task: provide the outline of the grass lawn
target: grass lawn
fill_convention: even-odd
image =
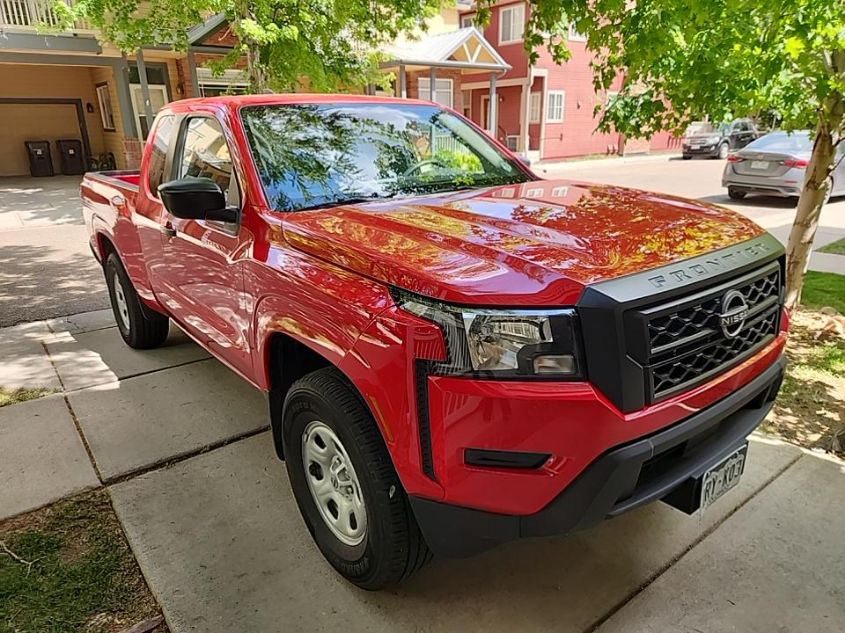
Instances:
[[[841,255],[845,255],[845,238],[843,238],[818,249],[819,252],[829,253]]]
[[[828,306],[834,308],[841,314],[845,315],[845,275],[808,271],[806,275],[801,300],[802,305],[813,309],[817,309]]]
[[[10,389],[0,386],[0,407],[38,398],[54,393],[54,390],[45,388],[22,388]]]
[[[100,490],[59,502],[49,507],[0,523],[0,631],[19,633],[115,633],[160,613],[132,555],[110,503],[108,492]],[[163,624],[153,630],[159,633],[167,630]]]
[[[761,430],[807,448],[823,449],[845,458],[845,339],[835,335],[822,339],[814,338],[831,317],[814,310],[802,309],[794,312],[787,347],[788,366],[786,378],[773,410],[761,426]],[[828,300],[821,303],[831,305],[832,301]]]

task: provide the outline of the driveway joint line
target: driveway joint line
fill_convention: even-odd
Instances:
[[[43,341],[41,344],[48,359],[57,377],[62,390],[62,398],[85,450],[97,478],[101,485],[103,484],[103,478],[93,453],[76,414],[68,398],[61,375],[59,373],[47,346]]]
[[[212,360],[215,360],[212,356],[202,358],[189,360],[176,364],[127,375],[113,380],[109,380],[88,385],[72,389],[65,391],[66,394],[75,394],[92,388],[99,387],[117,382],[123,382],[132,379],[168,370],[182,367],[196,363]]]
[[[698,536],[678,554],[671,559],[650,576],[638,587],[632,591],[586,629],[583,633],[595,633],[615,615],[642,593],[660,577],[677,564],[682,559],[746,505],[779,478],[803,457],[805,453],[801,452],[771,476],[756,490],[747,498]]]
[[[231,437],[220,440],[175,456],[169,457],[159,461],[103,480],[105,486],[110,487],[155,471],[164,470],[195,457],[218,450],[232,444],[257,436],[270,430],[270,424],[265,424],[258,428],[247,431]]]

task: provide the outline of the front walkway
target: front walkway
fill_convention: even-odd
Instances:
[[[174,330],[167,347],[139,353],[125,348],[107,311],[0,330],[0,384],[25,383],[58,389],[56,395],[0,409],[0,520],[88,488],[106,486],[148,583],[159,600],[172,632],[396,631],[656,631],[840,631],[845,587],[845,512],[845,469],[842,464],[766,438],[754,438],[742,483],[702,515],[689,517],[658,503],[580,534],[512,543],[470,560],[437,560],[401,588],[377,593],[362,592],[339,579],[322,559],[298,515],[283,466],[274,456],[263,397]]]

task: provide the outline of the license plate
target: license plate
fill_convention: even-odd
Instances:
[[[769,165],[769,161],[751,161],[750,166],[752,169],[763,170],[768,169]]]
[[[691,144],[690,147],[692,149],[699,149],[703,146],[699,144]]]
[[[702,480],[701,497],[701,510],[705,509],[738,484],[744,471],[748,447],[747,443],[739,449],[705,473]]]

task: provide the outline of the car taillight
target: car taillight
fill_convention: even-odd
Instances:
[[[741,162],[744,160],[742,157],[735,155],[728,155],[727,160],[727,162],[734,163]]]
[[[797,168],[805,168],[809,165],[809,161],[804,159],[787,159],[783,160],[781,164],[785,166]]]

